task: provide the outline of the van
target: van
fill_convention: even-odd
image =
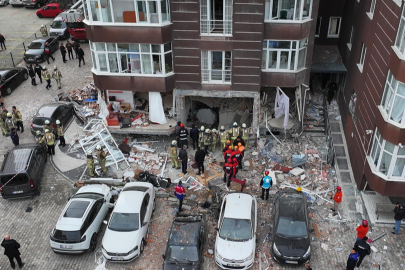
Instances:
[[[46,146],[38,143],[33,143],[29,144],[23,144],[15,147],[7,152],[1,167],[0,178],[0,193],[4,199],[10,199],[30,197],[40,193],[40,181],[43,175],[45,164],[47,160],[47,155]]]
[[[56,17],[50,26],[50,36],[53,36],[58,38],[59,39],[68,39],[70,36],[66,22],[62,20],[62,17]]]

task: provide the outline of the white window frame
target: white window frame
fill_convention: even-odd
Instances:
[[[202,83],[211,84],[231,84],[232,78],[232,52],[230,51],[201,51],[201,56],[202,62],[201,67],[202,79]],[[212,78],[212,74],[213,68],[212,70],[213,53],[215,52],[222,52],[222,59],[221,80],[213,80]],[[229,57],[230,65],[228,70],[226,64],[227,59],[226,54],[230,52],[230,59]],[[226,79],[229,77],[229,80]]]
[[[338,38],[340,34],[340,32],[342,21],[342,17],[330,17],[329,22],[327,37],[330,38]],[[333,19],[338,19],[339,21],[339,25],[337,34],[335,34],[331,35],[330,33],[331,27],[331,23]]]
[[[319,25],[316,25],[316,26],[315,37],[320,37],[320,34],[322,22],[322,16],[318,16],[317,20],[317,22],[319,18]],[[318,31],[318,34],[316,34],[317,33]]]
[[[351,31],[349,42],[348,44],[347,42],[347,45],[350,51],[352,48],[352,46],[354,34],[354,26],[352,26]]]
[[[394,46],[392,47],[398,56],[400,58],[404,60],[405,60],[405,4],[404,6],[401,15],[400,21],[397,32],[396,40]]]
[[[366,13],[371,20],[373,19],[374,12],[375,10],[376,0],[371,0],[370,8],[369,12]]]
[[[359,63],[357,65],[361,73],[362,71],[363,73],[363,69],[366,55],[367,48],[364,43],[363,41],[362,46],[361,53]]]
[[[307,42],[308,44],[307,38],[302,40],[264,40],[263,43],[262,67],[262,71],[281,72],[296,72],[305,69],[306,65]],[[270,52],[277,52],[277,60],[275,68],[268,68],[269,64]],[[270,43],[274,42],[290,42],[290,48],[276,48],[270,47]],[[281,60],[281,52],[288,52],[287,68],[280,68]],[[298,68],[299,55],[304,52],[304,63],[303,67]],[[291,58],[294,51],[294,66],[291,70]]]
[[[233,12],[233,0],[223,0],[223,15],[222,13],[223,19],[221,20],[216,20],[212,18],[212,12],[210,12],[214,7],[211,6],[211,0],[200,0],[200,36],[232,36]],[[217,24],[221,24],[222,21],[222,32],[219,32],[220,27],[216,28],[215,25]],[[222,0],[216,0],[217,2]],[[213,1],[215,5],[215,0],[214,1]]]
[[[398,88],[405,89],[405,83],[396,80],[389,69],[385,85],[384,90],[383,96],[381,100],[380,111],[382,110],[385,121],[395,125],[401,128],[405,128],[405,105],[403,108],[402,116],[400,122],[394,121],[392,115],[397,99],[400,100],[405,99],[405,96],[398,93]],[[398,106],[399,109],[403,106]],[[397,112],[394,113],[401,113],[401,111]]]
[[[265,22],[280,23],[301,23],[310,20],[312,12],[313,0],[295,0],[294,5],[294,10],[289,10],[283,6],[283,1],[289,1],[287,0],[265,0]],[[273,17],[272,16],[273,11],[274,1],[278,1],[277,4],[277,16]],[[280,19],[281,15],[281,11],[287,11],[286,19]],[[309,10],[305,10],[308,12],[304,17],[304,7],[309,5]],[[299,8],[298,13],[295,8],[298,4]]]

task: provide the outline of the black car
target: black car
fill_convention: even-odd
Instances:
[[[30,63],[42,62],[46,60],[45,55],[44,49],[45,47],[45,43],[49,43],[48,44],[50,48],[50,52],[53,53],[59,48],[59,42],[57,38],[51,37],[52,38],[47,38],[39,39],[32,41],[30,45],[28,46],[28,50],[24,53],[24,57],[23,57],[25,62]]]
[[[19,67],[15,67],[17,68],[0,69],[0,86],[1,94],[4,95],[10,95],[13,90],[23,82],[23,81],[28,79],[28,73],[27,69]]]
[[[172,226],[167,244],[165,255],[163,255],[164,262],[163,266],[163,270],[172,270],[176,269],[181,270],[197,270],[202,269],[203,257],[203,250],[206,239],[206,226],[203,215],[194,215],[178,214],[174,220]]]
[[[47,160],[47,151],[44,144],[32,143],[30,144],[23,144],[15,147],[7,152],[1,167],[0,178],[0,193],[4,199],[11,199],[29,197],[40,193],[40,181],[43,175],[45,164]]]
[[[287,188],[277,192],[275,196],[272,215],[273,219],[272,251],[274,260],[282,264],[298,265],[308,262],[310,259],[311,252],[310,245],[310,236],[308,212],[306,195],[291,188]]]
[[[43,135],[43,126],[45,125],[45,121],[48,119],[54,128],[54,132],[56,135],[56,120],[59,120],[65,129],[66,128],[71,119],[74,114],[74,108],[72,103],[64,102],[56,102],[45,105],[38,109],[37,113],[34,116],[30,127],[32,135],[36,135],[36,130],[40,130]]]

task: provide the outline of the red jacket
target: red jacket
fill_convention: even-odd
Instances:
[[[229,156],[231,156],[233,151],[229,149],[227,149],[224,153],[224,158],[226,163],[227,161],[227,159],[231,157]]]
[[[333,200],[337,203],[341,203],[343,194],[342,191],[337,191],[334,196]]]
[[[186,196],[184,187],[183,187],[180,185],[176,185],[175,188],[174,193],[179,200],[181,200]]]
[[[242,153],[238,150],[235,150],[232,152],[231,159],[234,158],[236,158],[239,162],[242,156]]]
[[[225,173],[228,174],[229,174],[233,175],[234,173],[234,164],[232,163],[227,163],[229,162],[225,163],[223,168]]]
[[[369,226],[364,227],[363,225],[359,225],[356,229],[357,233],[357,237],[361,239],[364,239],[362,238],[366,237],[367,234],[369,229]]]

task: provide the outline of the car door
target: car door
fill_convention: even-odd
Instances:
[[[90,227],[89,233],[91,233],[92,234],[87,236],[92,237],[93,234],[98,232],[99,229],[104,216],[102,216],[101,209],[104,203],[104,198],[100,198],[102,199],[98,199],[93,206],[89,215],[89,225],[90,223],[89,229]]]
[[[65,126],[66,126],[70,119],[71,115],[71,111],[72,107],[69,105],[63,105],[62,112],[62,119],[64,119],[60,122]]]
[[[58,10],[56,6],[51,6],[50,9],[51,13],[50,11],[50,17],[56,17]]]
[[[5,75],[6,85],[7,88],[11,88],[11,90],[15,89],[15,88],[18,84],[18,75],[16,70],[11,70]]]
[[[36,157],[37,162],[38,160],[38,164],[39,172],[38,179],[40,179],[42,178],[45,165],[45,160],[46,156],[44,156],[43,149],[42,149],[38,147],[34,150],[34,154]]]
[[[54,38],[50,38],[47,40],[48,46],[49,44],[50,52],[53,53],[54,51],[54,46],[55,40]]]
[[[141,227],[142,225],[141,231],[142,229],[141,233],[142,237],[146,238],[147,230],[148,229],[150,216],[148,207],[150,198],[149,192],[148,194],[147,192],[143,200],[141,208]]]
[[[100,205],[98,206],[99,210],[96,217],[94,221],[95,226],[95,232],[98,232],[104,219],[107,214],[108,210],[108,207],[106,202],[104,198],[102,199],[100,199],[96,202]]]

